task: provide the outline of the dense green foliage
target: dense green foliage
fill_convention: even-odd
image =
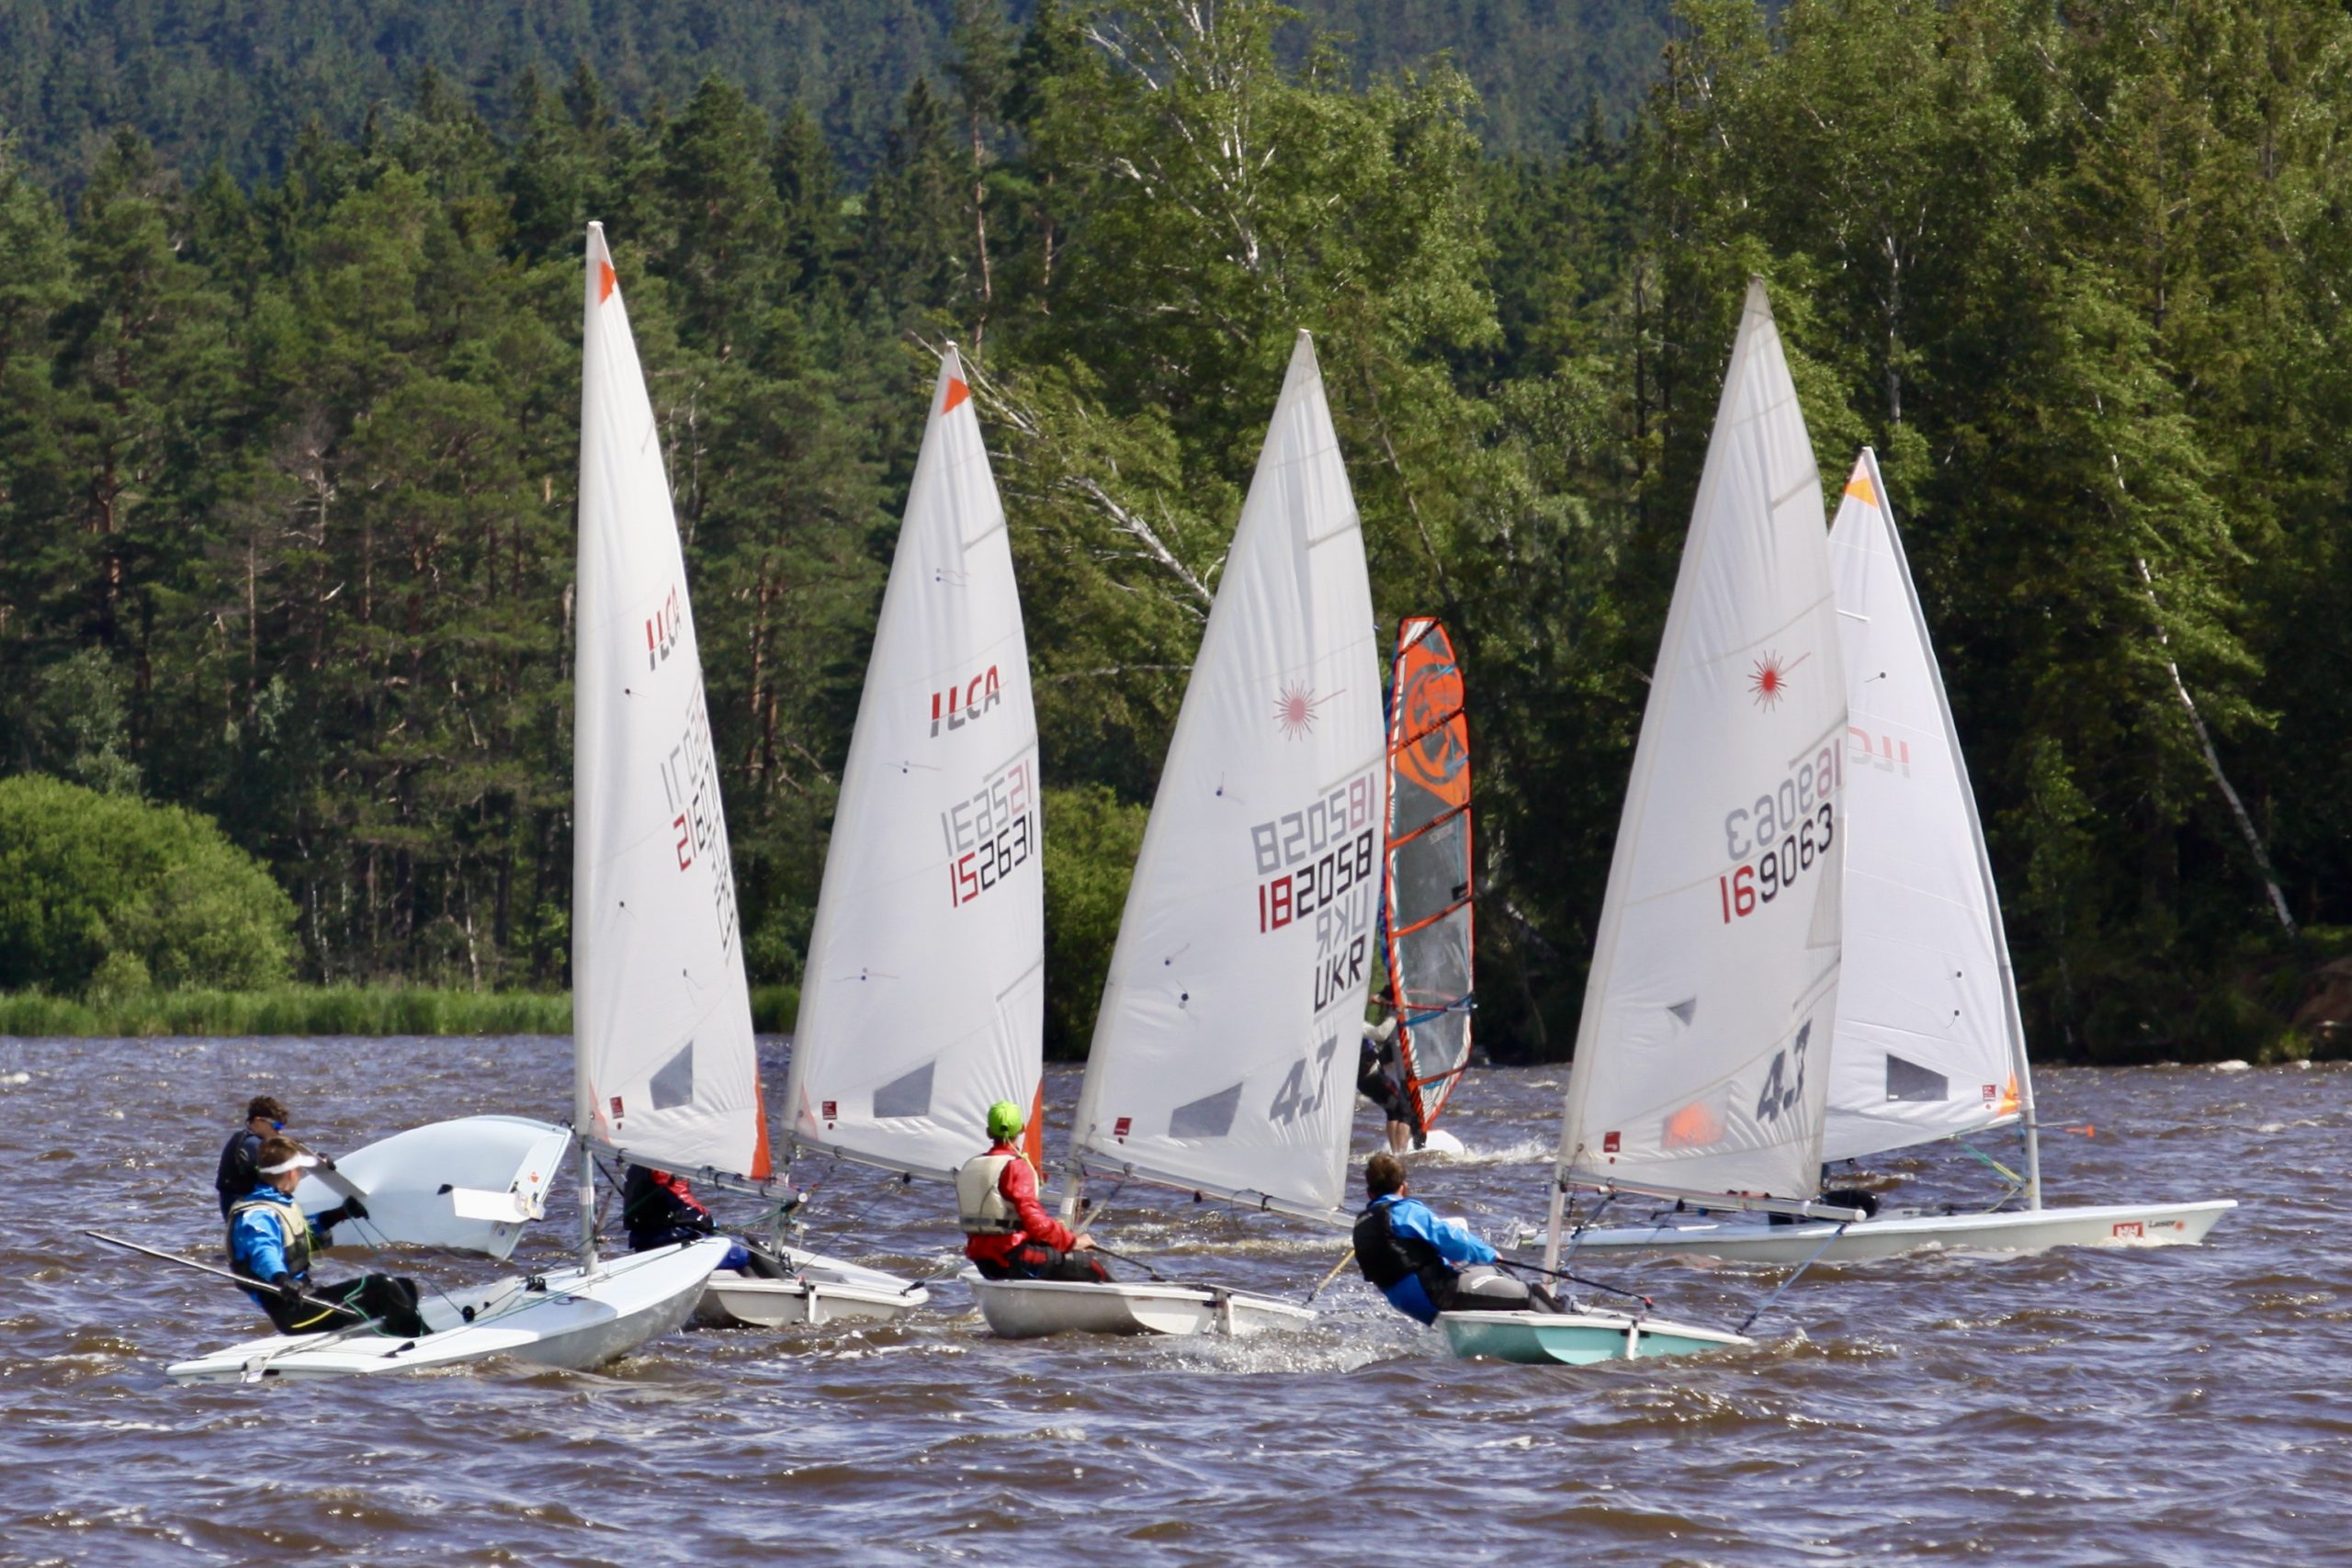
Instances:
[[[919,77],[939,78],[956,58],[956,27],[969,0],[0,0],[0,122],[19,127],[30,162],[48,174],[77,178],[120,126],[133,128],[184,169],[222,162],[242,180],[281,175],[313,122],[331,138],[351,139],[429,71],[503,133],[522,127],[515,87],[528,77],[550,87],[588,71],[622,114],[641,118],[686,102],[706,74],[722,73],[770,116],[800,106],[862,183],[881,154],[903,96]],[[1520,150],[1557,148],[1593,100],[1622,115],[1634,108],[1667,29],[1664,0],[1619,0],[1606,6],[1566,6],[1546,0],[1296,0],[1301,19],[1282,39],[1286,57],[1303,53],[1320,28],[1337,32],[1360,73],[1414,67],[1446,50],[1487,98],[1487,122],[1498,145]],[[1001,9],[1025,23],[1035,5],[1016,0]]]
[[[295,1035],[317,1038],[406,1035],[448,1036],[569,1035],[572,1028],[571,996],[559,993],[376,985],[368,986],[285,986],[254,992],[193,988],[104,993],[74,998],[36,992],[0,993],[0,1037],[114,1037]],[[797,987],[760,987],[752,996],[755,1028],[771,1032],[788,1031],[797,1008]]]
[[[1769,280],[1829,486],[1865,440],[1879,447],[1970,754],[2038,1049],[2106,1058],[2260,1048],[2299,969],[2182,697],[2188,693],[2298,919],[2352,922],[2352,443],[2350,18],[2316,0],[2187,0],[2171,6],[1796,0],[1771,25],[1746,0],[1689,0],[1645,111],[1623,127],[1577,99],[1566,129],[1495,157],[1478,130],[1530,113],[1523,98],[1487,106],[1442,62],[1367,74],[1420,47],[1370,5],[1343,13],[1376,46],[1317,48],[1265,4],[957,4],[932,16],[944,52],[894,101],[867,171],[824,90],[765,76],[752,55],[652,102],[691,51],[644,56],[635,76],[496,75],[498,54],[412,82],[398,107],[273,145],[260,130],[169,139],[266,175],[246,184],[111,130],[69,169],[0,159],[0,764],[201,808],[291,892],[310,977],[560,989],[568,942],[569,613],[580,225],[604,218],[628,284],[686,539],[755,981],[794,982],[933,345],[964,344],[1014,530],[1045,736],[1056,1044],[1082,1041],[1122,858],[1154,776],[1294,330],[1313,330],[1363,516],[1381,615],[1436,610],[1454,623],[1480,757],[1483,1037],[1503,1054],[1558,1055],[1568,1046],[1640,710],[1745,276]]]
[[[38,774],[0,779],[0,988],[141,993],[152,987],[253,987],[285,981],[294,954],[291,904],[263,866],[226,840],[214,824],[187,810],[93,791]]]
[[[1048,1051],[1059,1056],[1083,1057],[1091,1032],[1095,1004],[1109,973],[1131,871],[1139,853],[1148,813],[1137,804],[1123,801],[1106,786],[1097,784],[1044,792],[1046,967],[1049,976],[1045,1033]]]

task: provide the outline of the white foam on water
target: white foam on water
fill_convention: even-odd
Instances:
[[[2218,1073],[2230,1073],[2250,1071],[2250,1064],[2243,1060],[2233,1059],[2213,1065],[2212,1070]]]

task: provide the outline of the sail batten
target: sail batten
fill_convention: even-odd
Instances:
[[[1838,987],[1846,697],[1817,470],[1761,283],[1751,285],[1728,369],[1635,751],[1564,1104],[1559,1165],[1564,1179],[1802,1198],[1816,1190],[1829,1047]]]
[[[951,346],[941,364],[880,613],[820,886],[786,1092],[791,1143],[888,1169],[948,1176],[980,1145],[990,1103],[1038,1104],[1042,1087],[1043,962],[1042,815],[1030,668],[1009,536],[959,355]]]
[[[686,576],[651,406],[602,225],[590,225],[586,245],[576,626],[573,970],[575,1006],[575,1125],[641,1163],[766,1178],[768,1153],[729,851]]]
[[[1355,1046],[1374,968],[1384,756],[1381,689],[1362,535],[1311,343],[1300,333],[1186,689],[1122,919],[1074,1126],[1080,1162],[1152,1170],[1170,1186],[1261,1194],[1269,1201],[1322,1213],[1336,1207],[1343,1189]]]
[[[1849,803],[1857,824],[1846,866],[1847,970],[1835,1040],[1824,1158],[1846,1159],[2011,1123],[2022,1115],[2024,1054],[1989,861],[1937,659],[1873,452],[1865,447],[1850,476],[1830,535],[1849,684],[1850,716],[1845,738]]]

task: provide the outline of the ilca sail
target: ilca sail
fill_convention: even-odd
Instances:
[[[1005,523],[961,360],[951,346],[940,371],[884,599],[828,851],[787,1084],[792,1143],[906,1173],[946,1177],[985,1145],[986,1111],[998,1100],[1028,1107],[1033,1161],[1041,1127],[1044,927],[1037,739],[1025,637]]]
[[[1300,333],[1179,715],[1124,913],[1075,1119],[1077,1151],[1088,1168],[1326,1217],[1342,1199],[1355,1052],[1371,977],[1381,961],[1377,942],[1385,754],[1380,680],[1363,538],[1310,338]]]
[[[1839,966],[1841,873],[1847,838],[1842,787],[1847,705],[1817,471],[1782,350],[1760,282],[1751,285],[1702,473],[1634,756],[1565,1102],[1558,1171],[1563,1184],[1694,1195],[1741,1194],[1802,1201],[1816,1191]]]
[[[770,1161],[719,780],[683,558],[656,424],[602,226],[590,226],[587,252],[577,601],[573,948],[576,1126],[639,1164],[766,1179]]]
[[[1829,537],[1850,699],[1845,774],[1853,830],[1845,849],[1845,957],[1831,1066],[1824,1158],[1837,1161],[2016,1122],[2031,1098],[2018,1010],[1989,861],[1939,671],[1873,453],[1864,449],[1849,480]]]
[[[1463,677],[1443,624],[1427,617],[1408,617],[1399,626],[1390,702],[1385,926],[1389,991],[1399,1022],[1396,1043],[1408,1089],[1426,1130],[1437,1122],[1468,1060],[1473,1038],[1474,880],[1470,752]]]

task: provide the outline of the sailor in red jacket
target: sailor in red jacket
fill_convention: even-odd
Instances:
[[[1038,1200],[1038,1175],[1015,1144],[1026,1127],[1023,1113],[1010,1100],[992,1104],[986,1122],[992,1145],[960,1168],[956,1182],[959,1224],[967,1236],[965,1252],[984,1279],[1106,1282],[1108,1277],[1098,1259],[1081,1256],[1093,1248],[1091,1236],[1074,1233],[1046,1212]]]

